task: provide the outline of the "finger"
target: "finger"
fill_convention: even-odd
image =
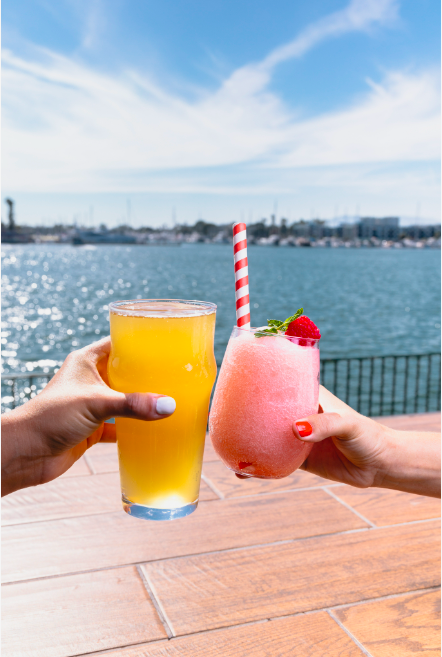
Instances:
[[[109,360],[111,344],[110,338],[109,336],[103,340],[101,345],[96,349],[100,350],[102,347],[103,351],[99,351],[98,361],[97,359],[96,366],[97,370],[101,378],[108,387],[111,387],[109,382],[108,373],[108,360]]]
[[[101,378],[108,387],[110,387],[107,368],[108,366],[108,359],[110,355],[111,347],[111,340],[110,335],[89,345],[83,349],[84,355],[96,368]]]
[[[111,341],[110,336],[106,336],[106,337],[99,340],[86,346],[78,351],[92,356],[98,360],[104,357],[109,355],[111,347]]]
[[[108,443],[115,443],[116,441],[116,429],[115,424],[108,423],[104,423],[103,428],[103,432],[99,442],[104,443],[104,442]]]
[[[122,393],[107,389],[107,391],[99,396],[91,396],[90,403],[91,410],[95,417],[99,421],[103,421],[112,417],[124,417],[148,421],[164,419],[173,414],[176,408],[176,401],[171,397],[159,394],[149,393]]]
[[[66,358],[62,366],[45,388],[51,389],[58,383],[63,380],[67,383],[72,383],[77,387],[79,381],[86,383],[100,383],[102,386],[104,380],[107,384],[106,378],[107,361],[110,351],[110,337],[108,336],[81,349],[71,352]]]
[[[355,417],[351,415],[346,415],[342,416],[337,413],[321,413],[323,414],[312,415],[304,419],[296,421],[293,425],[293,431],[296,437],[305,442],[315,443],[320,442],[329,437],[334,436],[344,439],[353,438],[358,431],[357,423]]]
[[[70,356],[75,362],[83,365],[87,364],[93,368],[91,369],[97,369],[101,378],[107,382],[107,362],[111,348],[111,341],[110,336],[108,336],[71,353]]]
[[[70,353],[65,362],[72,361],[72,360],[77,361],[84,362],[84,361],[95,364],[102,359],[108,357],[111,349],[111,340],[109,335],[80,349],[75,350]]]

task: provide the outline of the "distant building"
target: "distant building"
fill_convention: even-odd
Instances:
[[[303,220],[299,220],[301,221],[296,222],[292,225],[291,230],[293,235],[298,238],[301,237],[306,238],[310,236],[310,227],[308,223]]]
[[[358,225],[359,227],[359,238],[364,239],[370,239],[374,237],[380,240],[395,240],[399,239],[400,230],[399,229],[399,218],[397,217],[374,218],[370,217],[366,217],[361,219]]]
[[[412,225],[406,226],[402,228],[401,232],[406,234],[407,237],[410,237],[416,240],[422,239],[435,238],[440,238],[441,232],[441,224],[435,225]]]
[[[90,231],[82,231],[78,230],[72,239],[72,243],[77,246],[87,244],[133,244],[137,242],[136,236],[121,233],[117,233]]]
[[[308,233],[310,238],[317,240],[323,239],[325,235],[325,221],[318,219],[311,221],[308,223],[309,229]]]
[[[339,229],[340,237],[345,241],[351,241],[355,240],[358,236],[358,224],[352,223],[342,223]]]
[[[5,201],[8,206],[8,227],[9,231],[14,231],[16,226],[15,225],[14,206],[14,202],[11,198],[6,198]]]
[[[5,201],[8,206],[8,226],[6,227],[2,220],[1,229],[1,241],[4,243],[29,243],[34,241],[32,236],[27,230],[23,230],[17,226],[15,221],[14,202],[11,198],[6,198]]]

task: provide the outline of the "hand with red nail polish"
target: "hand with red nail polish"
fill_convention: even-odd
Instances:
[[[60,369],[40,394],[16,409],[2,415],[2,496],[19,489],[51,481],[65,472],[82,456],[87,449],[99,441],[106,442],[116,442],[115,425],[103,422],[115,416],[133,418],[141,420],[160,420],[168,417],[175,411],[175,402],[171,397],[152,393],[123,393],[112,390],[108,385],[106,369],[110,348],[110,338],[105,338],[69,355]]]
[[[312,434],[313,429],[310,423],[306,421],[300,422],[299,421],[295,423],[299,436],[302,438],[306,437]]]
[[[301,468],[322,477],[361,488],[372,487],[388,488],[440,498],[440,434],[427,432],[407,432],[394,430],[356,412],[321,386],[319,399],[320,405],[319,414],[296,420],[293,426],[295,436],[305,442],[313,443],[312,450]]]

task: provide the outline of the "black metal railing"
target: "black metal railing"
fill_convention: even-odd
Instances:
[[[5,410],[12,409],[37,395],[46,385],[56,372],[52,371],[50,372],[38,372],[1,375],[1,412],[3,413]]]
[[[353,408],[367,416],[379,416],[437,411],[441,409],[441,353],[387,356],[337,359],[322,359],[321,364],[321,382],[326,388]]]
[[[441,353],[429,354],[327,359],[321,359],[321,382],[326,388],[353,408],[367,416],[377,416],[439,411],[441,407]],[[52,377],[54,372],[35,372],[27,374],[10,374],[2,375],[2,412],[20,405],[40,392]]]

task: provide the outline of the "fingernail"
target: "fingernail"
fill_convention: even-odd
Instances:
[[[312,434],[313,429],[309,422],[295,422],[296,426],[300,436],[302,437],[306,437]]]
[[[157,414],[162,415],[168,415],[174,412],[176,408],[176,402],[172,397],[164,396],[158,398],[156,404],[156,410]]]

